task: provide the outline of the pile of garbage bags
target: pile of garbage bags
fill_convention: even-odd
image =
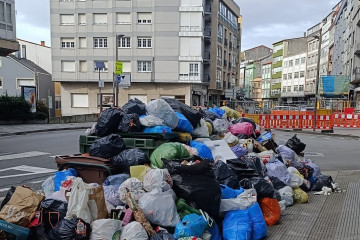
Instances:
[[[11,187],[1,204],[0,219],[7,223],[16,225],[28,230],[28,239],[70,240],[75,239],[86,239],[157,240],[166,239],[235,240],[239,239],[252,240],[263,239],[267,236],[268,227],[279,223],[281,216],[290,205],[309,202],[307,191],[322,191],[326,188],[334,189],[335,185],[330,176],[322,175],[319,167],[308,159],[301,157],[306,146],[296,135],[284,145],[277,145],[271,132],[260,133],[259,128],[253,120],[241,117],[239,113],[227,107],[196,110],[174,99],[161,99],[155,100],[146,105],[135,98],[120,109],[110,108],[104,111],[93,130],[100,138],[92,144],[88,155],[111,160],[111,166],[118,174],[110,175],[101,184],[83,181],[76,167],[56,172],[53,176],[49,176],[43,183],[41,193],[24,186]],[[117,132],[157,132],[175,131],[190,133],[193,139],[187,143],[181,142],[168,142],[161,145],[149,156],[138,148],[126,149],[123,139]],[[3,234],[6,239],[14,239],[11,232],[3,230],[0,224],[0,238]]]

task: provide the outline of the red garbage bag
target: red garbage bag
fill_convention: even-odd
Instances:
[[[247,136],[251,136],[254,132],[254,128],[252,124],[247,122],[242,122],[233,125],[229,127],[229,131],[234,135],[236,135],[243,134]]]
[[[277,199],[269,198],[263,198],[259,200],[259,204],[261,208],[265,221],[268,226],[272,226],[276,224],[279,221],[281,213],[281,210],[279,205]]]

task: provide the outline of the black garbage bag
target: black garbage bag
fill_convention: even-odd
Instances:
[[[217,119],[221,119],[220,118],[216,113],[212,112],[209,111],[205,109],[206,110],[201,109],[200,111],[203,115],[205,120],[211,122]]]
[[[124,114],[124,113],[121,109],[113,108],[109,108],[105,110],[104,110],[100,116],[97,122],[96,127],[96,134],[97,136],[102,137],[106,136],[112,133],[116,133],[118,131],[117,129],[120,122]]]
[[[287,141],[285,145],[286,146],[292,149],[295,153],[300,154],[305,148],[306,146],[307,145],[300,141],[301,140],[297,137],[296,133],[292,138]]]
[[[233,172],[237,175],[239,180],[246,178],[256,177],[258,176],[255,169],[249,168],[246,161],[245,162],[244,158],[236,158],[238,159],[233,159],[227,160],[227,164]]]
[[[266,166],[265,168],[260,158],[256,156],[244,156],[244,158],[251,159],[251,160],[254,164],[256,172],[257,173],[259,177],[264,177],[265,175]]]
[[[203,115],[199,112],[185,104],[173,98],[161,98],[164,100],[169,104],[172,109],[176,112],[182,113],[190,122],[194,129],[197,128],[200,122],[201,118],[203,118]]]
[[[53,199],[47,199],[42,202],[41,201],[40,208],[41,206],[43,216],[42,221],[44,232],[47,233],[58,225],[59,221],[65,217],[67,212],[67,206],[68,206],[67,202],[65,202]]]
[[[277,190],[281,189],[286,186],[288,186],[285,183],[278,178],[274,176],[270,176],[272,177],[269,177],[272,183],[274,189]]]
[[[127,114],[130,114],[135,113],[139,115],[139,116],[146,115],[146,106],[143,102],[136,98],[128,101],[122,108]]]
[[[309,180],[312,176],[314,172],[314,169],[310,166],[304,163],[299,162],[295,161],[291,161],[290,164],[290,165],[298,170],[300,174],[304,176],[305,179]]]
[[[247,122],[252,124],[254,128],[254,130],[256,129],[256,125],[254,121],[255,120],[249,119],[251,118],[242,117],[237,119],[236,119],[233,121],[231,122],[234,124],[240,123]]]
[[[150,160],[148,156],[141,150],[137,148],[131,148],[133,149],[128,149],[123,151],[119,154],[111,159],[111,164],[118,170],[122,173],[130,173],[130,166],[142,165],[146,164],[150,165]]]
[[[278,190],[274,190],[274,194],[273,198],[275,198],[279,201],[281,201],[281,195],[279,191]]]
[[[156,233],[149,239],[152,240],[176,240],[173,236],[173,235],[167,232],[163,231],[160,231]]]
[[[142,126],[139,119],[139,115],[135,113],[131,113],[133,114],[125,114],[120,122],[118,127],[118,131],[122,133],[135,132],[142,132]]]
[[[223,184],[229,187],[234,189],[238,189],[239,187],[239,180],[237,176],[231,169],[227,164],[222,161],[217,161],[214,165],[214,167],[213,167],[216,180],[221,184]]]
[[[119,135],[116,134],[112,134],[108,136],[97,140],[90,146],[89,152],[90,156],[105,158],[109,159],[117,155],[121,152],[126,149],[126,146],[123,140]]]
[[[200,158],[202,157],[197,156],[193,156],[189,158],[179,159],[175,159],[170,160],[162,158],[162,160],[164,164],[164,168],[167,168],[170,174],[186,173],[187,174],[201,174],[212,178],[216,177],[214,175],[213,169],[211,167],[209,160],[205,159]],[[180,163],[184,160],[188,162],[191,162],[200,161],[199,163],[192,165],[184,165]]]
[[[0,210],[8,203],[12,196],[15,191],[16,187],[14,186],[12,186],[8,191],[0,206]]]
[[[252,178],[251,180],[254,185],[254,187],[256,190],[257,194],[257,198],[259,199],[268,197],[269,198],[273,198],[275,193],[275,191],[272,185],[266,179],[262,178]]]
[[[86,222],[79,218],[69,220],[65,219],[62,219],[56,227],[49,232],[49,240],[86,240],[90,239],[90,233],[91,231],[90,224],[86,223]]]
[[[314,185],[312,187],[312,191],[322,191],[323,186],[324,187],[328,187],[333,189],[332,183],[334,183],[332,177],[327,175],[319,175],[318,177],[317,175]]]
[[[240,181],[239,183],[240,187],[241,187],[245,189],[249,189],[254,188],[254,184],[253,183],[250,179],[246,178],[245,178],[241,180]]]

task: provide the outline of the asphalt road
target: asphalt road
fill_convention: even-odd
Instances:
[[[79,149],[78,139],[80,135],[84,133],[84,130],[70,130],[65,131],[37,133],[25,135],[2,137],[0,139],[0,198],[4,196],[10,187],[25,184],[32,187],[37,190],[41,188],[41,182],[56,171],[56,167],[54,159],[54,155],[60,155],[78,153]],[[303,142],[307,144],[306,151],[306,158],[309,158],[319,165],[322,170],[360,170],[358,149],[360,141],[348,138],[303,134],[299,133],[298,136]],[[282,143],[293,136],[292,132],[286,132],[275,131],[277,142]]]

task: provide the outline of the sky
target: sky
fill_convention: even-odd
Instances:
[[[320,22],[340,0],[236,0],[240,6],[243,19],[242,44],[242,51],[256,46],[263,45],[270,47],[274,43],[283,39],[303,36],[304,32],[309,28]],[[17,37],[21,39],[39,43],[44,40],[47,46],[51,46],[50,35],[50,13],[49,0],[16,0]]]

